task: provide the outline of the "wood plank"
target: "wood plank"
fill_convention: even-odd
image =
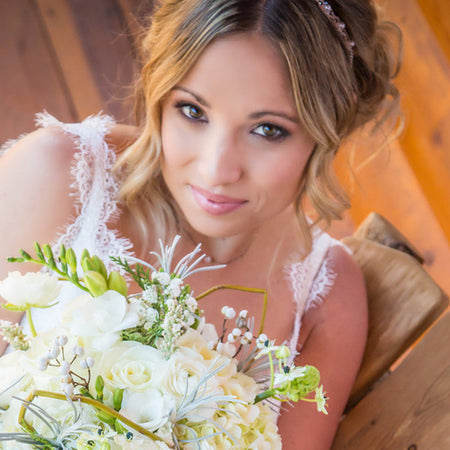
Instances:
[[[354,237],[362,239],[367,239],[391,248],[402,251],[413,256],[421,265],[425,260],[413,244],[388,221],[382,216],[374,212],[372,212],[358,227],[358,228],[353,234]]]
[[[126,23],[128,31],[133,38],[136,38],[139,34],[143,25],[149,24],[149,17],[154,7],[154,0],[117,0],[118,4],[122,10],[122,13]]]
[[[63,120],[71,121],[76,118],[62,78],[55,64],[51,51],[40,27],[40,22],[32,0],[16,0],[9,2],[1,2],[0,9],[0,52],[2,56],[2,63],[0,67],[0,142],[18,137],[22,133],[30,131],[34,128],[34,114],[45,109]]]
[[[401,89],[407,124],[404,134],[399,138],[406,156],[446,236],[450,240],[450,209],[448,199],[450,188],[450,154],[448,150],[450,145],[450,64],[426,18],[416,0],[383,0],[386,16],[399,24],[404,34],[404,57],[403,66],[398,79],[398,84]]]
[[[351,248],[355,259],[363,271],[369,303],[369,334],[361,369],[354,386],[350,397],[349,406],[354,405],[367,391],[391,366],[449,305],[446,296],[413,256],[370,240],[348,237],[342,241]]]
[[[133,54],[133,39],[126,29],[126,24],[123,13],[116,0],[97,0],[93,2],[89,0],[67,0],[79,38],[79,42],[84,53],[87,63],[92,74],[92,78],[102,102],[102,109],[109,114],[113,115],[119,122],[132,122],[134,101],[134,82],[136,75],[136,64]]]
[[[439,41],[440,46],[446,55],[448,61],[450,58],[450,2],[443,0],[418,0],[418,3]]]
[[[353,449],[357,450],[366,449],[450,449],[450,435],[449,431],[450,417],[450,344],[450,313],[447,313],[425,336],[397,369],[358,404],[341,423],[333,446],[335,450]]]
[[[415,175],[398,142],[393,142],[388,150],[383,150],[364,167],[360,170],[356,170],[356,182],[349,173],[348,163],[350,147],[343,149],[336,162],[336,170],[341,180],[351,197],[352,207],[349,213],[354,223],[360,224],[372,210],[382,215],[413,243],[425,259],[424,267],[445,292],[450,293],[450,279],[447,274],[450,266],[450,249],[447,238],[439,224],[429,203]],[[366,146],[363,142],[358,142],[357,149],[357,160],[353,163],[353,167],[365,161],[374,151],[370,144]]]
[[[81,44],[76,26],[69,6],[67,0],[35,0],[39,10],[50,40],[56,54],[74,104],[78,121],[101,110],[103,106],[103,101],[98,88],[94,80],[92,72]]]

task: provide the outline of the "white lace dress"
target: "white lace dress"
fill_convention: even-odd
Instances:
[[[62,243],[67,247],[72,247],[79,256],[85,247],[93,254],[97,254],[104,262],[110,261],[109,256],[126,256],[132,254],[132,245],[130,241],[119,237],[116,231],[109,229],[107,225],[113,217],[119,213],[116,201],[118,186],[111,174],[111,169],[115,159],[115,154],[105,141],[105,136],[114,123],[112,118],[102,115],[90,116],[81,123],[70,124],[62,123],[47,113],[37,114],[37,125],[43,127],[58,127],[73,138],[78,148],[72,168],[73,181],[72,186],[74,194],[77,198],[77,215],[52,246],[56,250]],[[336,276],[331,259],[328,256],[330,247],[341,244],[324,232],[318,231],[314,234],[313,248],[311,252],[304,260],[287,265],[284,270],[292,288],[295,314],[295,321],[289,344],[290,348],[295,352],[303,315],[310,308],[319,304],[332,287]],[[57,324],[64,301],[73,295],[73,287],[69,283],[62,294],[60,304],[49,310],[35,310],[33,313],[36,329],[42,331]]]

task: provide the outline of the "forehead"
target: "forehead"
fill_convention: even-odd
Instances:
[[[286,63],[273,44],[261,34],[255,32],[234,34],[213,41],[204,51],[180,84],[193,89],[200,94],[205,96],[222,93],[237,99],[260,106],[267,103],[267,107],[281,106],[294,112],[293,96]]]

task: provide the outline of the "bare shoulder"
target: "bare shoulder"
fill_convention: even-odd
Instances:
[[[106,137],[106,141],[111,148],[118,154],[125,150],[129,146],[139,137],[140,133],[138,127],[130,125],[124,124],[115,124],[108,133]]]
[[[366,334],[367,330],[367,301],[365,285],[363,275],[361,269],[344,247],[336,245],[330,248],[328,256],[333,271],[336,275],[335,281],[329,293],[319,307],[312,307],[305,314],[303,321],[300,342],[301,348],[305,344],[309,336],[316,327],[320,327],[325,324],[329,327],[338,327],[343,326],[346,330],[348,323],[353,324],[350,331]]]
[[[0,272],[4,272],[4,257],[16,253],[19,248],[29,249],[34,241],[49,242],[53,240],[74,211],[74,200],[70,193],[71,178],[70,171],[76,146],[72,138],[54,126],[37,130],[27,135],[14,144],[9,151],[0,158],[0,206],[2,213],[0,220]]]
[[[317,367],[321,374],[321,381],[328,396],[328,415],[319,414],[308,404],[299,404],[281,417],[279,422],[283,435],[288,436],[282,448],[329,449],[360,366],[366,343],[368,324],[367,301],[363,275],[359,267],[350,254],[341,246],[334,246],[328,251],[336,276],[333,287],[320,305],[309,309],[304,315],[299,343],[300,354],[296,360],[297,365],[311,364]],[[302,436],[301,445],[289,441],[289,429],[296,426],[296,436]]]
[[[5,167],[12,168],[19,166],[24,170],[26,175],[32,176],[40,169],[61,169],[70,164],[76,149],[75,143],[72,138],[57,127],[39,128],[18,140],[0,160],[0,168],[5,172]],[[38,164],[37,168],[34,164]]]

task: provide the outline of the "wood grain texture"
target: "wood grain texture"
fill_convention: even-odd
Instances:
[[[74,113],[63,78],[46,39],[42,32],[39,16],[32,0],[17,0],[9,2],[1,2],[0,9],[0,52],[2,60],[0,67],[0,142],[15,138],[22,133],[30,131],[34,128],[34,114],[45,109],[61,118],[61,120],[71,121],[75,119]]]
[[[383,150],[363,168],[356,172],[357,183],[350,177],[345,175],[348,171],[347,162],[350,148],[343,149],[336,162],[337,172],[350,195],[352,207],[349,213],[354,223],[360,224],[373,210],[385,217],[413,243],[425,260],[425,268],[434,279],[446,292],[450,292],[450,279],[448,272],[450,265],[450,248],[447,238],[440,225],[428,200],[417,179],[415,174],[400,145],[397,141],[391,144],[389,149]],[[362,145],[357,151],[362,151],[359,161],[363,161],[368,157]],[[374,150],[368,149],[368,153]]]
[[[349,404],[353,405],[362,397],[379,377],[384,374],[402,353],[416,340],[445,309],[449,301],[439,287],[412,256],[369,240],[348,237],[342,241],[351,248],[355,259],[363,271],[369,303],[369,335],[362,366],[352,391]]]
[[[441,49],[445,52],[448,61],[450,58],[450,2],[446,0],[418,0],[418,3],[421,8],[440,44]]]
[[[362,239],[367,239],[397,250],[400,250],[411,255],[422,265],[424,261],[424,259],[417,248],[396,228],[382,216],[374,212],[372,212],[358,227],[353,234],[354,237]]]
[[[133,118],[134,90],[134,81],[136,77],[136,64],[133,53],[133,36],[127,29],[122,10],[116,0],[97,0],[93,2],[89,0],[67,0],[81,46],[91,73],[93,83],[96,87],[102,103],[101,109],[109,114],[113,115],[118,122],[131,123]]]
[[[450,64],[434,32],[418,4],[417,0],[388,0],[382,2],[387,17],[399,24],[404,34],[404,55],[403,66],[398,79],[398,84],[402,93],[402,101],[407,122],[407,126],[400,140],[404,152],[435,215],[448,239],[450,238],[450,209],[448,199],[450,188],[450,151]]]
[[[99,89],[94,80],[92,71],[81,43],[71,10],[67,0],[35,0],[40,12],[45,28],[50,40],[67,84],[77,115],[77,120],[80,120],[91,114],[99,112],[103,107],[103,102],[100,94]]]
[[[450,419],[450,344],[450,313],[448,313],[437,322],[396,370],[362,400],[348,415],[340,425],[333,447],[334,450],[367,450],[396,450],[400,449],[437,450],[450,448],[450,435],[449,431]]]

